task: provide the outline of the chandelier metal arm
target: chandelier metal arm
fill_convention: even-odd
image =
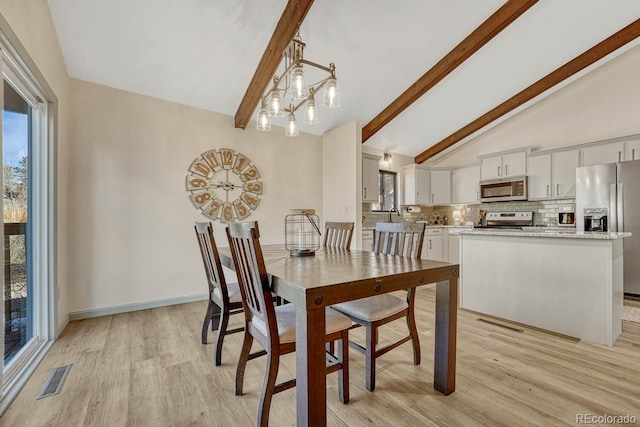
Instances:
[[[333,69],[329,68],[305,59],[299,59],[300,63],[306,64],[323,70],[329,72],[333,77],[335,69],[336,68]]]

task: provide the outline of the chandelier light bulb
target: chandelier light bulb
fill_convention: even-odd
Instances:
[[[284,110],[282,100],[282,96],[277,89],[273,89],[269,95],[268,106],[268,115],[272,117],[282,117],[284,114]]]
[[[323,101],[323,106],[326,108],[336,108],[340,107],[340,92],[339,94],[337,79],[334,77],[332,77],[327,80],[324,88]]]
[[[307,124],[318,124],[319,120],[317,114],[315,100],[311,97],[306,103],[304,114],[303,122]]]
[[[270,131],[271,129],[271,121],[267,110],[264,103],[259,111],[257,120],[256,129],[260,131]]]
[[[295,65],[292,71],[291,92],[291,96],[294,101],[298,101],[303,100],[308,97],[309,93],[305,78],[303,69],[301,65]]]
[[[288,117],[288,121],[287,126],[285,130],[285,135],[289,137],[295,137],[299,135],[298,129],[297,129],[295,117],[293,113],[290,113]]]

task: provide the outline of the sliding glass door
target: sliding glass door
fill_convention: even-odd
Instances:
[[[25,346],[33,337],[34,306],[33,301],[33,278],[30,272],[32,265],[29,250],[29,205],[30,197],[29,148],[33,137],[33,121],[34,109],[7,80],[3,80],[3,148],[2,152],[3,166],[3,202],[4,238],[4,365],[8,364]]]
[[[35,361],[42,356],[54,337],[55,286],[54,205],[53,191],[54,187],[52,133],[49,105],[41,91],[42,86],[14,49],[7,49],[6,38],[0,32],[0,44],[2,84],[0,90],[2,105],[0,144],[3,168],[2,182],[3,192],[2,204],[3,222],[2,230],[4,269],[0,275],[3,286],[2,322],[3,368],[0,372],[0,410],[4,407],[20,384],[35,368]]]

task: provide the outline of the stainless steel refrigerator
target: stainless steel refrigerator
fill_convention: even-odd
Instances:
[[[583,167],[576,168],[576,231],[590,231],[631,232],[633,236],[624,239],[624,293],[640,296],[640,160]]]

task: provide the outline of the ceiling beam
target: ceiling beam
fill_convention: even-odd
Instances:
[[[640,18],[629,25],[541,79],[477,119],[457,131],[415,157],[415,163],[421,163],[459,142],[466,137],[481,129],[492,122],[551,88],[566,79],[601,59],[640,36]]]
[[[453,71],[472,55],[537,2],[537,0],[509,0],[436,64],[379,114],[363,127],[362,138],[363,143],[376,133],[429,90]]]
[[[235,115],[235,128],[245,129],[267,86],[271,81],[281,61],[283,52],[295,35],[306,16],[314,0],[289,0],[277,24],[274,32],[268,44]]]

